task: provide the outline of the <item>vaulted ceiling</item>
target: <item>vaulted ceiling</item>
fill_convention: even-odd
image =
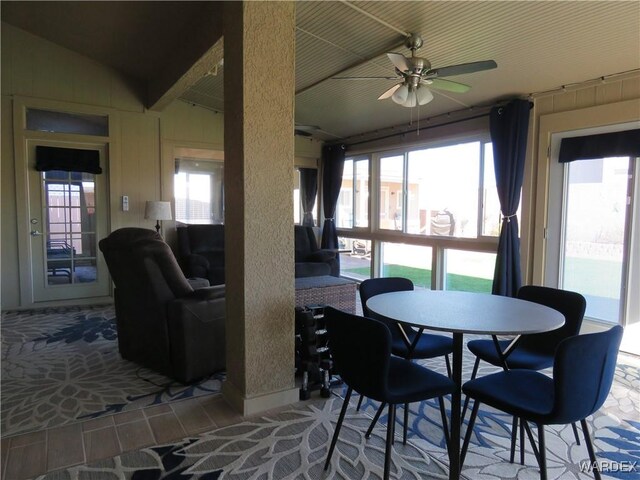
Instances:
[[[431,1],[409,2],[383,1],[303,1],[296,4],[296,124],[316,127],[314,135],[327,140],[346,137],[408,123],[418,117],[427,118],[476,106],[484,106],[503,99],[556,89],[578,83],[640,69],[640,1]],[[203,29],[203,18],[215,25],[221,17],[221,5],[214,2],[2,2],[2,20],[102,62],[134,77],[150,81],[162,71],[164,59],[190,50],[179,45],[194,41],[196,29]],[[407,33],[418,33],[424,38],[424,45],[417,54],[428,59],[435,68],[493,58],[498,68],[450,78],[472,87],[468,93],[434,92],[434,100],[418,109],[409,109],[376,97],[394,84],[394,80],[336,80],[335,76],[394,76],[394,69],[384,52],[391,51],[411,55],[402,44]],[[194,83],[179,96],[182,100],[223,112],[223,75],[233,74],[221,66]]]

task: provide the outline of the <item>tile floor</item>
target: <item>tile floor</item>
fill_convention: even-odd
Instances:
[[[3,438],[1,442],[1,464],[0,477],[7,480],[24,480],[52,471],[80,464],[90,463],[144,447],[173,441],[239,422],[246,419],[230,408],[221,395],[212,395],[126,412],[44,430]]]

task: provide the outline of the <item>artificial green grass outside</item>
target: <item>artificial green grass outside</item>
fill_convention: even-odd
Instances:
[[[383,265],[383,277],[401,277],[410,279],[416,287],[431,288],[431,270],[392,264]],[[490,293],[492,288],[492,280],[487,279],[456,274],[447,274],[446,279],[447,285],[446,289],[452,291],[464,291],[486,293]],[[349,272],[367,277],[371,274],[368,267],[351,268],[342,271]]]

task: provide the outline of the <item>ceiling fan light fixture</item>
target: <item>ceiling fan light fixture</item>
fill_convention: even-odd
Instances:
[[[396,90],[392,96],[392,100],[396,103],[402,105],[407,101],[407,98],[409,94],[409,87],[405,84],[403,84]]]
[[[424,86],[419,86],[416,92],[417,102],[420,105],[424,105],[432,101],[434,97],[430,89]]]
[[[416,90],[412,88],[412,89],[409,90],[408,96],[403,106],[411,108],[411,107],[415,107],[418,104],[417,99]]]

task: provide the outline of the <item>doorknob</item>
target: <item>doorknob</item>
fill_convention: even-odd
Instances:
[[[32,230],[30,233],[31,236],[42,236],[43,234],[37,230]]]

